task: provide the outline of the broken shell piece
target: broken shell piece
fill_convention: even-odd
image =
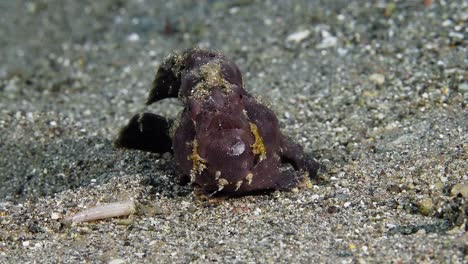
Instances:
[[[66,217],[64,221],[75,223],[90,221],[109,218],[129,215],[135,213],[136,211],[135,203],[132,201],[121,201],[123,202],[118,202],[100,205],[94,207],[77,213],[73,215]]]

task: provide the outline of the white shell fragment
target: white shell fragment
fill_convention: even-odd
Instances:
[[[322,40],[322,41],[316,45],[316,48],[319,49],[325,49],[333,47],[337,45],[338,39],[325,30],[323,30],[322,32],[321,30]]]
[[[123,202],[118,202],[100,205],[77,213],[73,215],[66,217],[65,221],[76,223],[96,220],[109,218],[122,216],[126,216],[134,213],[137,210],[133,201],[121,201]]]
[[[311,33],[310,30],[301,30],[303,31],[298,31],[287,36],[286,41],[288,42],[292,42],[297,43],[301,42],[307,38],[310,34]]]

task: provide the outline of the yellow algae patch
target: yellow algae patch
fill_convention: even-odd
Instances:
[[[224,79],[222,75],[221,67],[219,61],[210,61],[200,67],[200,73],[203,78],[204,82],[210,87],[217,86],[224,86],[226,81]]]
[[[194,182],[195,180],[196,175],[200,174],[206,167],[205,162],[206,164],[206,160],[201,157],[198,153],[198,143],[195,139],[192,143],[192,154],[187,157],[188,160],[192,160],[192,168],[190,176],[191,176],[191,181]]]
[[[218,181],[218,190],[216,191],[222,191],[220,190],[224,189],[225,186],[229,184],[229,183],[226,179],[222,178],[221,177]]]
[[[193,88],[192,93],[193,97],[198,99],[202,99],[210,94],[210,89],[214,87],[222,87],[226,93],[232,92],[231,84],[223,77],[222,72],[221,65],[219,60],[215,60],[207,63],[201,66],[199,70],[199,75],[201,76],[202,80]]]
[[[313,185],[309,177],[308,178],[308,174],[307,173],[304,177],[303,181],[300,183],[299,183],[298,187],[307,189],[311,189],[313,186]]]
[[[249,172],[246,176],[245,179],[246,180],[248,185],[250,185],[252,182],[253,178],[253,174]]]
[[[255,142],[251,146],[253,154],[260,155],[260,161],[264,160],[266,157],[266,149],[264,145],[263,139],[259,133],[258,127],[253,123],[249,123],[250,125],[250,129],[252,133],[254,136]]]

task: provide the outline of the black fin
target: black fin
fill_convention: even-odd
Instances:
[[[308,172],[310,179],[317,179],[317,172],[320,166],[318,162],[317,162],[310,156],[304,153],[302,147],[298,144],[292,141],[288,138],[283,136],[281,141],[281,150],[282,148],[281,158],[282,162],[291,164],[295,170],[302,170]]]
[[[172,141],[169,135],[169,129],[173,121],[158,115],[150,113],[141,113],[132,117],[127,125],[122,128],[117,139],[114,143],[115,147],[122,148],[135,149],[152,152],[159,153],[172,152]]]
[[[180,72],[181,73],[183,66],[181,61],[183,56],[176,54],[170,56],[166,58],[158,69],[146,102],[146,105],[149,105],[160,100],[168,98],[178,98],[179,89],[181,84]]]

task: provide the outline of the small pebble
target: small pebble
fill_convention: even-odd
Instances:
[[[456,196],[460,194],[462,196],[466,198],[467,196],[468,198],[468,184],[461,183],[457,183],[459,184],[454,185],[451,190],[451,194],[452,196]]]
[[[456,32],[453,32],[453,31],[449,33],[449,37],[453,38],[454,39],[460,40],[460,41],[464,39],[464,34]]]
[[[139,35],[137,33],[133,33],[131,34],[127,37],[127,40],[130,42],[138,42],[140,39]]]
[[[434,206],[434,205],[431,199],[427,198],[423,199],[418,202],[418,206],[419,212],[423,215],[428,216],[432,213]]]
[[[329,32],[324,30],[324,31],[321,32],[322,36],[322,41],[318,44],[316,46],[317,49],[324,49],[333,47],[337,45],[338,39],[330,34]]]
[[[468,92],[468,84],[467,82],[463,82],[465,83],[462,83],[458,85],[458,89],[463,92]]]
[[[52,212],[51,214],[51,218],[52,220],[56,220],[61,218],[61,214],[56,212]]]
[[[421,229],[417,231],[416,234],[417,235],[422,236],[426,235],[426,230],[425,229]]]
[[[385,76],[382,74],[376,73],[369,75],[369,80],[373,83],[377,85],[382,85],[385,81]]]

